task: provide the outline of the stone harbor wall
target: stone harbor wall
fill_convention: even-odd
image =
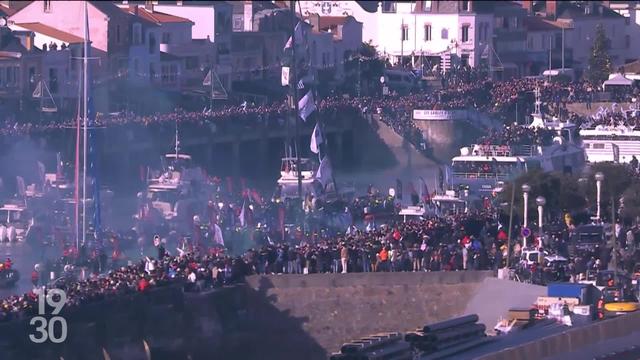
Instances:
[[[114,300],[97,302],[80,308],[63,310],[61,314],[68,321],[68,338],[61,344],[32,344],[27,334],[36,333],[28,318],[0,324],[0,352],[2,360],[23,359],[104,359],[106,353],[110,359],[167,359],[247,359],[325,359],[343,343],[355,338],[382,331],[407,331],[426,324],[465,314],[467,307],[486,279],[493,276],[492,272],[468,272],[329,274],[250,276],[246,284],[200,293],[184,293],[179,286],[154,289],[146,293],[124,296]]]

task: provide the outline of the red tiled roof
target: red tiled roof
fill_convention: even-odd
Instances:
[[[568,25],[562,22],[558,21],[554,21],[546,19],[536,16],[529,16],[524,18],[524,27],[529,31],[549,31],[560,30],[564,27],[565,29],[570,27]]]
[[[178,23],[191,22],[189,19],[177,16],[156,11],[151,12],[147,10],[143,7],[137,7],[137,16],[143,19],[157,24],[168,23]],[[136,15],[134,6],[129,7],[121,8],[121,10],[132,15]]]
[[[36,23],[20,23],[16,25],[28,30],[35,32],[40,33],[49,37],[54,38],[67,43],[80,43],[84,41],[84,38],[74,35],[40,23],[34,22]]]

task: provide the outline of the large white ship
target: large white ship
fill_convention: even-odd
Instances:
[[[583,148],[574,141],[574,134],[577,129],[574,123],[560,121],[554,118],[550,119],[545,118],[540,109],[540,102],[539,97],[536,102],[536,110],[533,116],[533,122],[527,127],[543,129],[553,134],[550,138],[539,139],[534,143],[513,145],[475,144],[461,149],[460,155],[453,158],[448,173],[449,181],[455,190],[464,188],[475,194],[490,193],[495,189],[498,182],[507,182],[530,170],[538,168],[546,172],[580,173],[585,165],[585,157]]]
[[[640,131],[630,127],[622,125],[616,126],[609,126],[601,125],[591,129],[584,129],[580,130],[580,135],[587,160],[592,163],[603,162],[613,162],[628,163],[635,157],[640,159]]]

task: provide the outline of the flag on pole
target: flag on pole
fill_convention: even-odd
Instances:
[[[245,228],[247,224],[246,217],[246,200],[244,200],[243,203],[240,213],[239,218],[240,224],[242,228]]]
[[[424,204],[427,204],[431,202],[431,196],[428,190],[427,184],[426,184],[425,180],[421,177],[420,176],[421,188],[421,198]]]
[[[325,156],[321,161],[320,165],[316,174],[316,179],[325,187],[330,183],[333,178],[331,164],[329,158]]]
[[[283,66],[281,70],[281,85],[284,86],[288,86],[290,81],[290,68],[285,66]]]
[[[619,150],[619,146],[614,143],[610,144],[612,145],[613,155],[614,163],[619,163],[620,158],[619,160],[620,155]]]
[[[295,40],[296,44],[301,45],[305,40],[305,31],[301,22],[298,22],[294,30],[294,32]],[[285,50],[291,48],[293,44],[293,40],[290,36],[286,43],[284,48]]]
[[[320,144],[322,144],[324,140],[323,139],[321,131],[318,123],[316,123],[311,138],[310,145],[310,149],[313,153],[318,154],[320,151]]]
[[[316,109],[315,101],[314,100],[312,91],[308,91],[298,103],[299,109],[299,116],[305,121]]]

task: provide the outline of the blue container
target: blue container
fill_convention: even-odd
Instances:
[[[557,297],[578,298],[580,302],[580,305],[590,305],[595,304],[597,297],[597,288],[590,284],[570,283],[551,283],[547,285],[547,297]]]

